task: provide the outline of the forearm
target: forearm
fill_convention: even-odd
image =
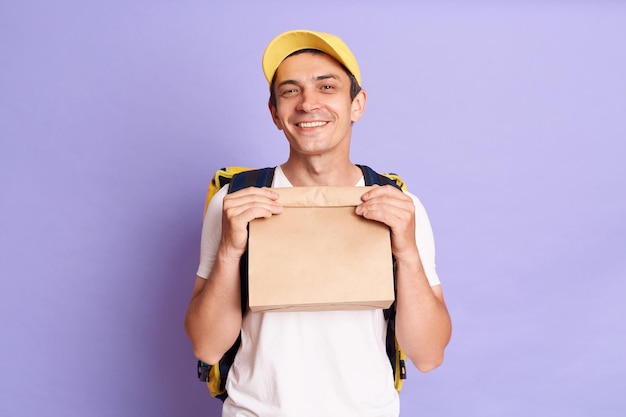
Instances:
[[[401,347],[417,368],[424,372],[431,370],[440,365],[443,360],[444,350],[450,339],[451,333],[451,321],[443,297],[440,286],[431,287],[426,277],[418,254],[407,259],[399,260],[397,266],[397,295],[396,336]]]
[[[185,330],[192,343],[194,354],[200,359],[210,364],[216,363],[233,344],[237,338],[241,329],[242,317],[240,295],[239,262],[227,261],[218,256],[210,275],[201,288],[195,288],[193,297],[189,305],[185,319]]]

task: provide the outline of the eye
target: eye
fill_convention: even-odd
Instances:
[[[280,91],[280,95],[283,97],[288,97],[296,95],[298,93],[298,89],[296,88],[286,88]]]

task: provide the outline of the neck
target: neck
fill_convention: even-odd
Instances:
[[[347,158],[340,160],[332,160],[322,157],[301,159],[290,156],[287,162],[281,165],[282,170],[289,181],[293,186],[354,186],[358,181],[362,175],[361,170]]]

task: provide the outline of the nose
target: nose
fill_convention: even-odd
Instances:
[[[302,89],[300,97],[301,98],[300,102],[298,106],[298,110],[305,112],[310,112],[318,110],[320,108],[320,104],[316,93],[310,89],[306,88]]]

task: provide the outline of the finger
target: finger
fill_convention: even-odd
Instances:
[[[413,222],[413,213],[409,210],[389,205],[383,205],[373,204],[375,205],[362,206],[358,207],[357,214],[369,220],[377,221],[385,224],[393,230],[401,230],[410,228],[410,227]]]
[[[415,218],[415,207],[411,198],[405,199],[404,193],[397,194],[393,193],[393,195],[378,195],[356,207],[355,213],[369,220],[374,220],[385,224],[391,228],[392,232],[401,233],[407,230],[414,230]]]
[[[367,212],[381,211],[381,212],[393,210],[404,211],[408,213],[414,213],[415,208],[412,199],[402,193],[399,195],[395,194],[391,195],[382,195],[368,196],[369,199],[357,206],[356,214],[362,215]]]
[[[270,201],[252,200],[241,204],[230,207],[225,207],[224,211],[224,215],[227,220],[231,222],[236,222],[245,225],[252,220],[256,218],[267,218],[273,215],[282,213],[283,207],[278,202]]]
[[[380,186],[375,184],[370,190],[362,195],[362,200],[365,201],[373,199],[382,196],[396,196],[397,198],[401,198],[408,197],[402,191],[397,188],[390,185]]]
[[[272,212],[276,212],[282,210],[282,205],[278,201],[279,194],[267,188],[261,188],[249,187],[249,188],[241,190],[235,193],[229,194],[224,198],[223,206],[224,212],[232,210],[233,216],[237,215],[251,208],[260,207],[264,208]]]
[[[387,205],[375,205],[368,210],[363,211],[362,216],[366,219],[379,222],[388,226],[391,232],[392,248],[394,253],[400,249],[410,248],[415,246],[415,220],[413,212],[409,210],[400,209]]]
[[[248,187],[227,195],[226,194],[225,200],[238,201],[236,200],[243,199],[245,200],[250,199],[255,199],[259,198],[273,200],[278,200],[279,194],[269,188]]]

